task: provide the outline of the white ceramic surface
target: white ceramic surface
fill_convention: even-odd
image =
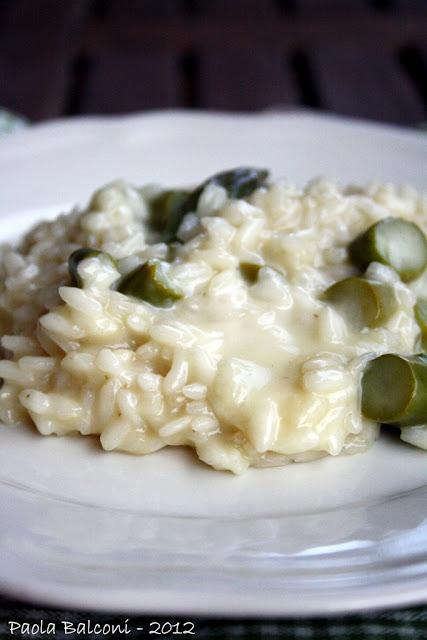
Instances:
[[[31,429],[0,426],[0,589],[5,593],[56,605],[136,612],[248,615],[309,615],[427,601],[427,454],[383,436],[369,453],[273,469],[250,470],[243,478],[217,472],[199,463],[185,450],[165,450],[144,458],[103,452],[90,438],[42,438]],[[307,114],[277,114],[242,116],[165,112],[123,118],[64,121],[37,126],[0,140],[0,239],[13,238],[36,219],[52,215],[75,203],[84,203],[95,187],[119,176],[141,184],[154,181],[168,184],[193,183],[217,170],[241,164],[271,167],[274,176],[301,183],[319,174],[337,178],[341,182],[365,182],[373,179],[409,183],[427,191],[427,138],[425,134]]]

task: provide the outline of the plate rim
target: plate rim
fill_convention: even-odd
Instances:
[[[97,591],[85,591],[82,586],[61,588],[58,584],[44,585],[35,581],[27,585],[24,579],[5,578],[0,570],[0,590],[9,596],[50,606],[84,609],[90,608],[99,611],[111,611],[166,615],[166,613],[237,617],[300,616],[326,616],[338,613],[347,613],[392,607],[427,603],[427,572],[412,588],[402,592],[391,586],[387,589],[383,585],[368,588],[362,594],[349,591],[332,605],[327,592],[316,592],[316,599],[308,601],[293,594],[275,597],[269,593],[270,602],[261,599],[258,608],[255,600],[244,593],[235,594],[232,605],[229,598],[209,593],[208,587],[204,593],[196,592],[190,604],[188,594],[184,594],[184,601],[167,591],[162,597],[160,589],[127,593],[110,590],[101,584]],[[199,110],[170,109],[104,116],[93,115],[56,119],[48,122],[36,123],[30,127],[0,138],[0,158],[9,145],[15,148],[17,144],[25,145],[30,138],[35,141],[64,129],[71,130],[81,127],[109,128],[113,126],[118,133],[150,120],[183,121],[189,122],[195,119],[205,122],[214,119],[218,122],[235,120],[258,121],[276,119],[297,120],[317,124],[326,120],[333,125],[369,133],[373,131],[405,141],[411,141],[427,147],[427,135],[404,127],[301,109],[285,111],[275,110],[252,113],[223,112]]]
[[[231,121],[236,120],[257,121],[276,119],[296,119],[308,122],[318,123],[324,121],[334,125],[354,128],[368,132],[374,131],[406,138],[412,141],[427,145],[427,133],[423,141],[423,131],[412,127],[384,122],[376,122],[372,120],[342,115],[320,110],[305,108],[275,109],[252,112],[175,108],[168,109],[154,109],[140,112],[136,111],[123,114],[86,114],[55,118],[45,121],[31,122],[29,126],[0,136],[0,150],[9,143],[16,143],[27,137],[37,137],[41,134],[60,128],[72,129],[87,125],[98,127],[112,126],[118,129],[133,125],[139,121],[158,120],[201,120]]]

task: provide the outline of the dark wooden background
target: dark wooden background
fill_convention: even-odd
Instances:
[[[303,105],[349,115],[396,123],[413,125],[427,119],[427,0],[0,0],[0,105],[17,111],[34,120],[87,113],[116,113],[156,108],[179,107],[237,110],[253,110],[282,105]]]

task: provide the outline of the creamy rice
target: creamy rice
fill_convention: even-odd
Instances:
[[[333,307],[320,299],[327,286],[356,272],[348,260],[347,247],[355,236],[383,217],[396,216],[416,222],[427,234],[427,198],[408,188],[374,184],[365,188],[342,188],[321,179],[301,190],[282,181],[258,190],[245,200],[229,200],[223,187],[208,185],[200,197],[197,211],[186,214],[178,233],[181,242],[171,263],[170,278],[185,295],[170,308],[159,308],[114,290],[113,283],[149,258],[169,259],[169,248],[148,232],[146,221],[152,188],[138,189],[124,182],[115,182],[96,192],[88,207],[35,226],[17,247],[3,246],[0,255],[0,318],[4,358],[0,363],[0,376],[5,380],[0,392],[0,419],[8,424],[31,422],[43,434],[98,434],[103,448],[145,455],[168,445],[193,446],[199,458],[216,469],[226,469],[240,475],[249,465],[266,466],[366,450],[378,435],[378,425],[362,417],[359,404],[359,383],[364,364],[375,353],[413,354],[420,342],[420,331],[414,317],[416,294],[425,284],[425,276],[404,285],[392,269],[372,262],[367,275],[392,286],[399,303],[396,311],[382,327],[353,331]],[[71,286],[66,262],[71,252],[83,246],[105,251],[117,260],[117,267],[91,256],[78,266],[82,287]],[[263,264],[257,282],[249,285],[238,270],[241,262]]]

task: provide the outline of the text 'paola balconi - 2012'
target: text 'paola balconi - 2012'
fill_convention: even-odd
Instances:
[[[144,627],[140,626],[132,626],[129,618],[119,622],[95,622],[91,620],[81,621],[69,621],[65,620],[50,622],[44,620],[40,620],[36,622],[30,622],[8,621],[9,632],[11,636],[54,636],[59,632],[66,636],[69,635],[84,636],[88,635],[111,636],[116,637],[123,636],[127,636],[135,630],[139,632],[145,632],[149,635],[160,636],[172,635],[181,636],[195,636],[195,626],[193,622],[189,621],[172,622],[166,621],[159,622],[153,621],[146,623]]]

